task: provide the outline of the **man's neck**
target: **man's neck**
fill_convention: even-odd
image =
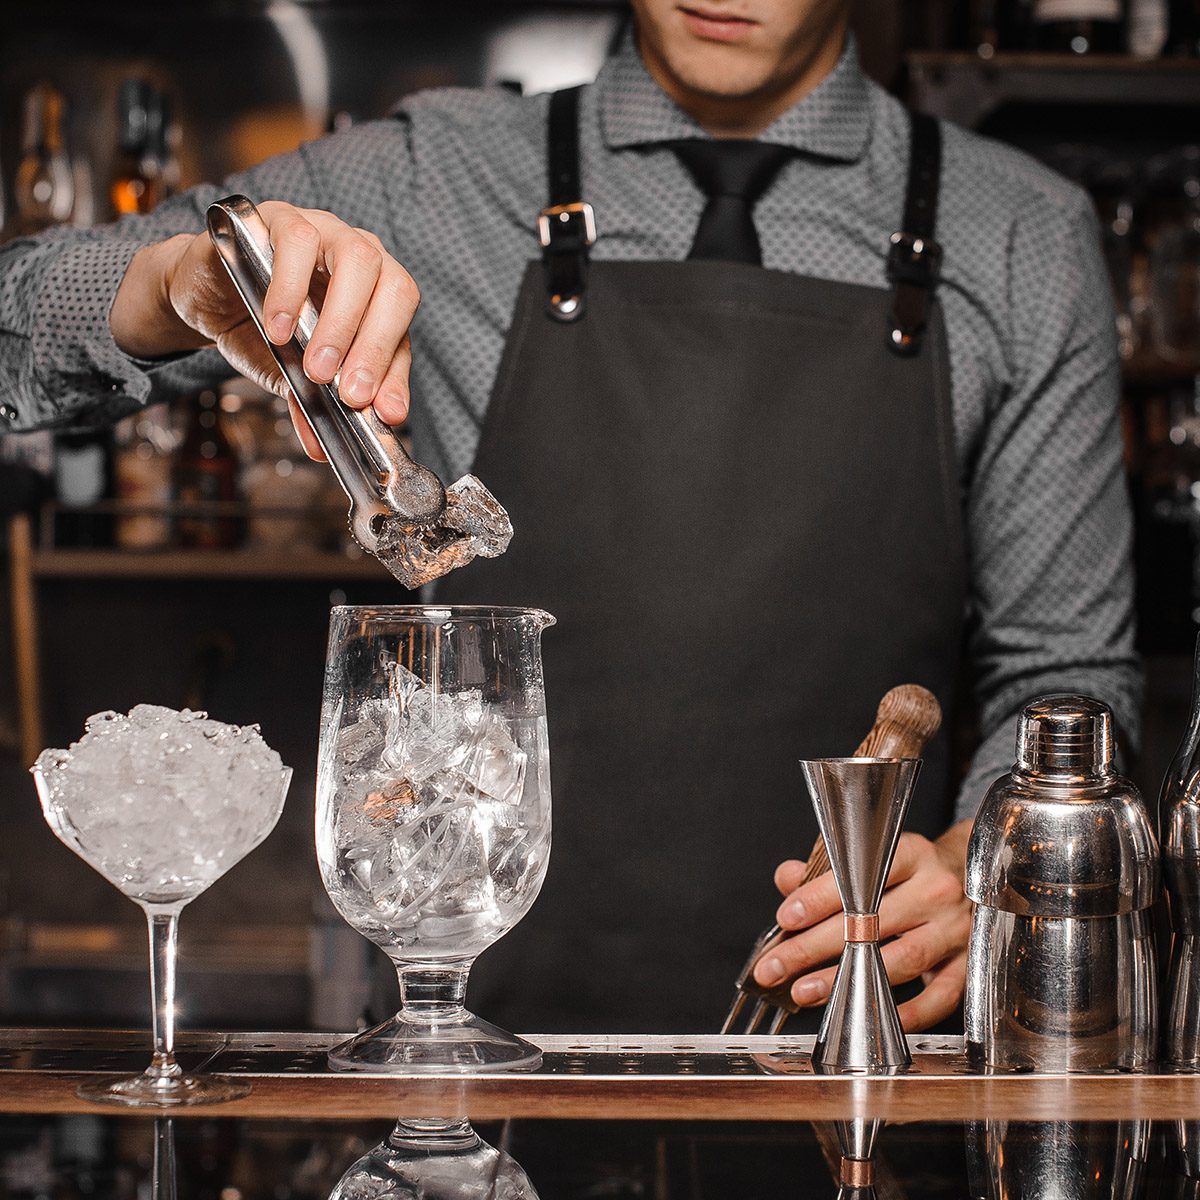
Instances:
[[[648,72],[668,96],[709,134],[717,138],[756,138],[780,116],[814,90],[835,68],[843,50],[848,27],[843,20],[830,35],[819,40],[786,79],[753,94],[741,96],[725,96],[692,89],[672,74],[667,65],[642,38],[638,37],[638,51]]]

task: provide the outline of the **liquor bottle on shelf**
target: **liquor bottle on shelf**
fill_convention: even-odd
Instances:
[[[1037,48],[1042,51],[1075,55],[1106,53],[1120,53],[1124,48],[1124,15],[1121,0],[1036,0],[1032,14],[1033,33]]]
[[[1170,14],[1168,0],[1129,0],[1127,18],[1127,49],[1133,57],[1141,59],[1154,59],[1162,54],[1168,43]]]
[[[61,93],[49,85],[41,82],[25,96],[22,129],[21,156],[14,177],[13,235],[25,236],[71,219],[75,203],[74,175],[65,144],[64,128],[65,102]]]
[[[119,101],[119,158],[111,189],[112,207],[118,215],[148,213],[158,204],[160,175],[156,155],[158,141],[161,137],[161,112],[157,94],[148,82],[140,79],[126,79],[121,87]]]
[[[55,489],[59,505],[55,521],[55,540],[58,545],[85,548],[110,547],[113,539],[113,518],[111,513],[96,509],[112,495],[112,440],[106,431],[80,430],[55,434],[54,471]]]
[[[221,424],[221,411],[216,393],[207,390],[189,404],[189,419],[186,433],[175,463],[174,488],[178,508],[176,540],[182,547],[197,549],[229,549],[241,544],[246,521],[234,508],[241,498],[238,458]]]

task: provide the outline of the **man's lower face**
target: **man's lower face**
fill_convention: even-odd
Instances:
[[[846,0],[632,0],[643,53],[650,55],[683,86],[700,94],[727,97],[752,96],[780,85],[812,52],[814,39],[823,39],[847,7]]]

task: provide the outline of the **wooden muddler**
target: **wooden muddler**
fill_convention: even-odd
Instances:
[[[853,757],[886,758],[920,758],[927,744],[940,728],[942,717],[940,705],[935,696],[921,685],[903,684],[889,690],[880,701],[874,725],[855,751]],[[823,839],[819,835],[808,861],[802,883],[807,883],[829,871],[830,863]]]

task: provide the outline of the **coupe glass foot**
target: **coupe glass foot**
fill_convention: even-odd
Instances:
[[[530,1071],[538,1068],[543,1060],[540,1049],[528,1041],[509,1033],[462,1009],[459,1016],[449,1020],[433,1022],[414,1020],[401,1013],[329,1051],[328,1062],[332,1070],[349,1071],[443,1074],[448,1073],[489,1073],[495,1071]]]
[[[239,1099],[251,1092],[251,1084],[206,1076],[194,1077],[184,1076],[162,1078],[147,1074],[116,1079],[109,1078],[81,1085],[76,1092],[81,1099],[96,1103],[152,1108],[168,1108],[219,1103]]]

